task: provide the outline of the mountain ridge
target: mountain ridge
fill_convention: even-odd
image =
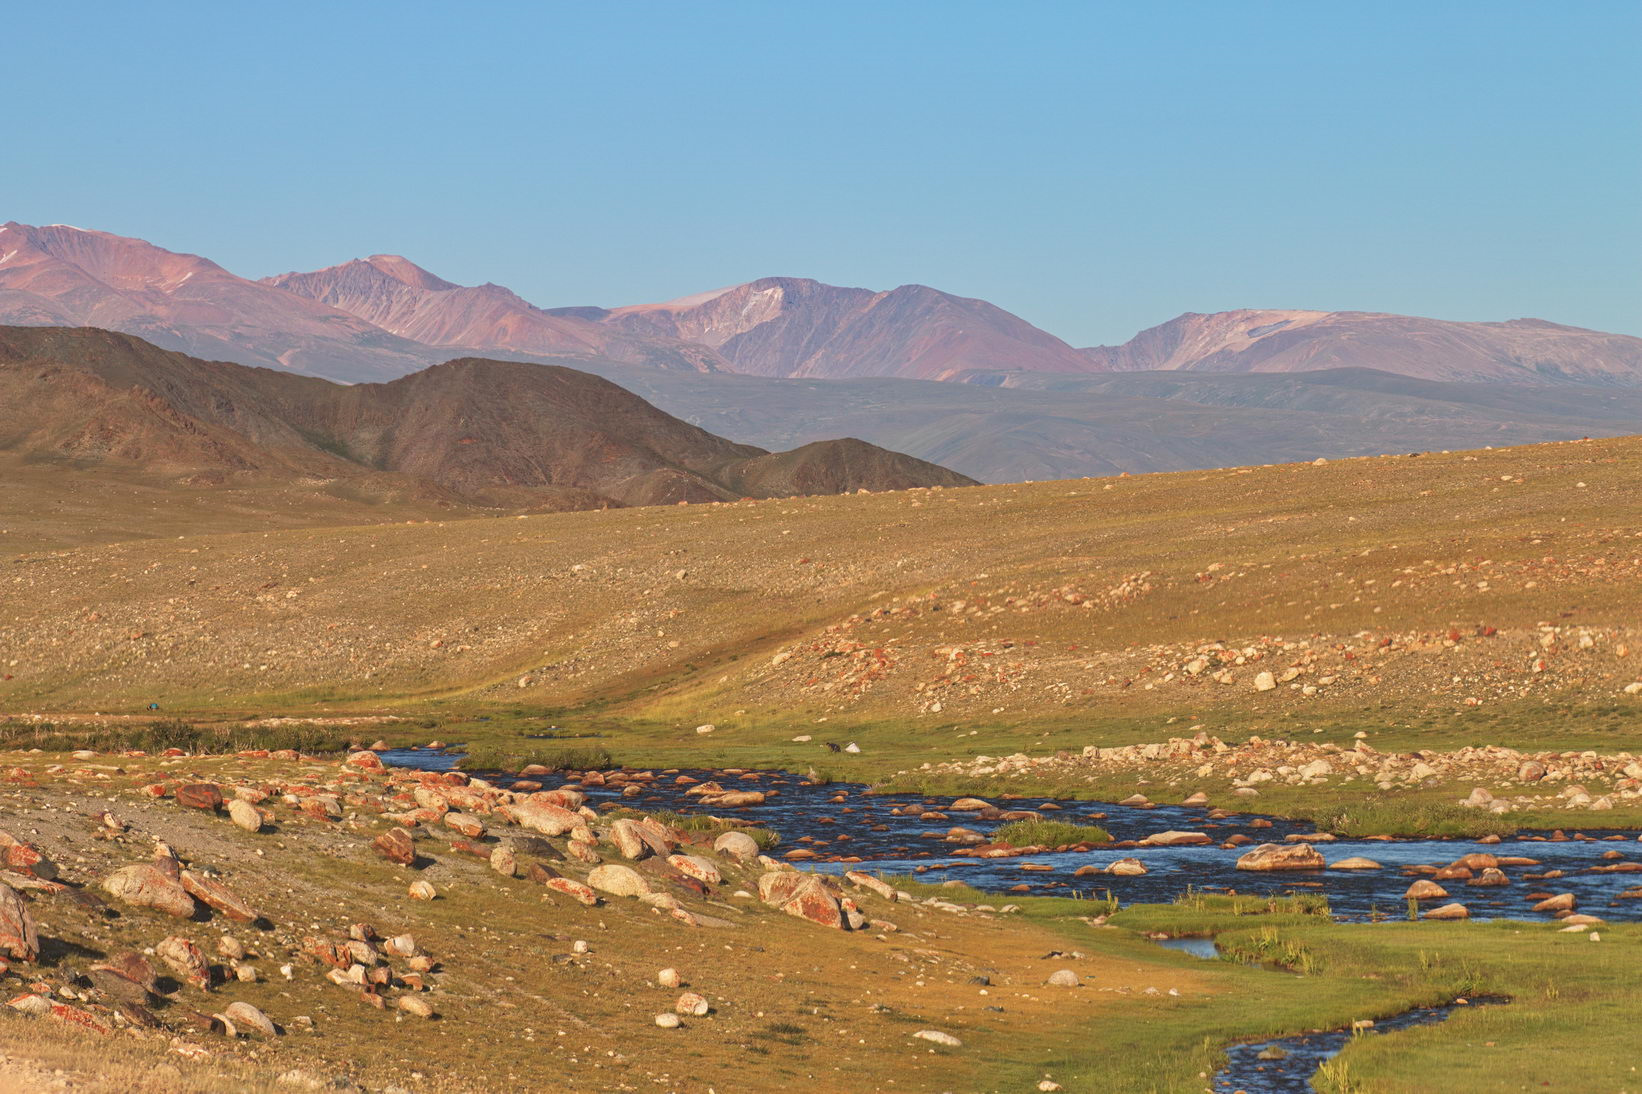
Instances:
[[[593,374],[556,366],[463,357],[386,383],[349,385],[267,369],[194,359],[127,334],[91,329],[0,327],[0,451],[36,461],[59,460],[87,467],[109,462],[164,471],[222,476],[242,473],[351,480],[387,474],[438,495],[488,505],[576,508],[732,500],[820,489],[832,492],[972,484],[973,480],[920,460],[852,440],[828,442],[791,454],[733,442],[667,414],[626,389]]]
[[[1143,331],[1122,345],[1078,348],[991,303],[911,283],[885,291],[830,285],[809,278],[769,277],[654,303],[607,307],[538,307],[500,284],[457,285],[398,255],[379,254],[304,273],[294,271],[251,282],[202,257],[172,252],[137,239],[63,225],[35,228],[13,222],[0,226],[0,323],[117,328],[196,356],[292,370],[351,382],[391,379],[455,356],[607,359],[660,368],[809,379],[899,377],[1009,386],[1030,375],[1091,375],[1142,370],[1254,373],[1363,368],[1434,380],[1642,386],[1642,338],[1592,331],[1539,319],[1461,322],[1385,313],[1279,309],[1188,312]]]

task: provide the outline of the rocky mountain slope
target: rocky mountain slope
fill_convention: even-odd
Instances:
[[[971,480],[929,464],[854,441],[825,442],[779,456],[732,442],[672,417],[608,381],[566,368],[464,358],[387,383],[346,386],[278,371],[196,360],[121,334],[90,329],[0,328],[0,451],[39,461],[127,466],[221,477],[247,473],[360,481],[386,474],[446,496],[489,503],[573,508],[731,499],[815,490],[891,489],[915,485],[962,485]]]
[[[137,239],[62,225],[35,227],[10,222],[0,227],[0,322],[19,325],[93,326],[135,334],[164,347],[204,357],[352,380],[390,378],[432,363],[437,357],[417,343],[393,335],[341,310],[241,278],[203,257],[175,253]]]
[[[1479,380],[1538,384],[1560,382],[1637,384],[1642,381],[1642,338],[1602,333],[1533,319],[1485,323],[1454,322],[1398,315],[1352,312],[1242,310],[1203,315],[1191,312],[1144,331],[1121,346],[1081,350],[1095,371],[1191,371],[1233,373],[1283,373],[1342,368],[1366,368],[1427,380]]]
[[[758,375],[816,378],[890,376],[947,380],[969,370],[1004,367],[1028,371],[1083,372],[1101,367],[1060,340],[987,302],[954,296],[922,285],[906,285],[886,292],[833,286],[807,279],[775,277],[659,304],[606,309],[578,308],[559,312],[588,318],[619,329],[690,340],[717,350],[735,371]]]
[[[499,351],[523,355],[584,354],[660,367],[715,370],[722,362],[711,349],[681,340],[635,336],[576,317],[554,314],[533,306],[504,287],[489,283],[468,288],[443,280],[400,256],[375,255],[309,273],[287,273],[260,282],[344,311],[393,334],[427,346],[465,348],[492,353]]]
[[[136,334],[161,346],[202,357],[351,381],[388,380],[465,353],[509,356],[599,354],[609,358],[667,368],[714,368],[718,362],[713,352],[685,343],[626,335],[578,319],[549,316],[495,285],[463,288],[443,281],[401,259],[386,256],[314,273],[256,282],[233,274],[203,257],[172,252],[138,239],[63,225],[36,227],[10,222],[0,227],[0,323],[20,325],[93,326]]]
[[[1365,367],[1426,380],[1642,385],[1642,338],[1584,330],[1534,319],[1472,324],[1374,313],[1260,309],[1185,315],[1142,332],[1123,346],[1080,349],[991,304],[912,284],[886,291],[834,286],[803,278],[773,277],[656,304],[543,309],[498,285],[460,286],[397,255],[377,255],[310,272],[248,281],[199,256],[175,253],[138,239],[60,225],[33,227],[13,222],[0,226],[0,324],[102,327],[125,331],[191,354],[354,381],[391,379],[454,356],[595,357],[665,368],[804,378],[901,377],[1009,386],[1042,375],[1143,371],[1280,372]]]

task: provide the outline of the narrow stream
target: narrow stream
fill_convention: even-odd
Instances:
[[[1418,1008],[1375,1022],[1373,1026],[1357,1032],[1346,1030],[1318,1032],[1228,1047],[1228,1065],[1214,1076],[1214,1090],[1218,1092],[1242,1091],[1246,1094],[1304,1094],[1313,1090],[1312,1079],[1323,1064],[1341,1051],[1354,1036],[1371,1036],[1443,1021],[1455,1010],[1468,1005],[1489,1005],[1506,1002],[1500,999],[1476,999],[1468,1003],[1459,1001],[1443,1006]]]
[[[1316,892],[1325,895],[1336,918],[1349,921],[1406,917],[1410,866],[1444,866],[1466,854],[1482,852],[1535,860],[1533,865],[1504,865],[1508,885],[1483,888],[1458,880],[1438,882],[1450,895],[1424,904],[1427,909],[1452,900],[1467,905],[1473,918],[1551,918],[1531,911],[1536,895],[1574,893],[1579,911],[1610,920],[1642,920],[1642,852],[1637,833],[1590,828],[1553,839],[1550,833],[1522,833],[1491,846],[1472,840],[1341,840],[1316,844],[1329,864],[1351,857],[1372,858],[1382,869],[1254,873],[1234,869],[1242,849],[1219,846],[1236,835],[1261,844],[1312,831],[1308,824],[1243,812],[1213,820],[1208,808],[1162,805],[1146,808],[1039,797],[989,798],[996,807],[1053,820],[1100,825],[1120,844],[1169,830],[1205,833],[1214,843],[1172,847],[1112,846],[1084,852],[1047,853],[1021,858],[983,858],[962,854],[964,846],[946,839],[955,826],[987,835],[1006,822],[950,809],[953,799],[907,794],[873,794],[862,784],[811,785],[798,776],[766,771],[668,770],[640,783],[638,795],[623,797],[621,787],[583,786],[595,808],[618,800],[638,809],[721,815],[777,831],[782,838],[777,857],[799,849],[815,855],[796,864],[829,873],[862,868],[885,874],[916,874],[928,882],[954,879],[999,894],[1112,896],[1124,903],[1168,903],[1188,889],[1279,895]],[[758,790],[766,795],[764,803],[735,808],[704,806],[687,790],[710,779],[728,790]],[[410,749],[382,753],[388,764],[431,770],[450,770],[460,757],[455,753]],[[1147,867],[1144,876],[1075,875],[1081,867],[1099,870],[1122,858],[1136,858]],[[488,773],[499,785],[510,785],[515,776]],[[551,788],[565,780],[549,776],[543,783]]]

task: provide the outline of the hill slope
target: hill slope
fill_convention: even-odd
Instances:
[[[198,360],[155,347],[132,336],[88,329],[0,328],[0,450],[28,459],[115,465],[158,471],[268,474],[366,480],[385,473],[425,486],[430,494],[493,503],[566,507],[718,500],[785,493],[806,487],[828,490],[881,489],[908,485],[965,484],[964,477],[898,454],[876,451],[865,460],[861,442],[828,442],[782,460],[673,418],[607,380],[566,368],[475,359],[453,361],[385,384],[340,385],[275,371]],[[793,474],[794,461],[810,472]]]
[[[0,643],[16,660],[0,709],[146,703],[241,709],[295,693],[380,704],[451,691],[546,709],[587,702],[676,726],[761,727],[785,742],[793,725],[824,718],[860,733],[932,734],[931,749],[950,759],[956,730],[989,725],[1022,748],[1024,727],[1110,716],[1154,728],[1165,718],[1321,719],[1346,711],[1505,712],[1555,699],[1610,706],[1642,701],[1624,689],[1642,676],[1642,638],[1631,605],[1612,591],[1642,581],[1642,439],[1630,438],[1503,450],[1050,483],[627,510],[121,544],[30,556],[13,566],[0,614]]]

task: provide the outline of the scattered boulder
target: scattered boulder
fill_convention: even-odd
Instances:
[[[261,812],[253,803],[236,798],[227,802],[227,811],[232,822],[238,827],[248,832],[257,833],[262,829],[265,821]]]
[[[1331,863],[1328,869],[1339,870],[1374,870],[1381,869],[1382,865],[1376,861],[1362,856],[1353,856]]]
[[[1434,920],[1466,920],[1471,915],[1465,905],[1458,903],[1450,903],[1427,911],[1423,914],[1423,918]]]
[[[575,811],[547,801],[531,798],[508,807],[503,811],[520,826],[547,836],[561,836],[588,825],[587,818]]]
[[[860,871],[848,871],[844,876],[850,882],[860,888],[867,889],[883,899],[892,902],[896,900],[896,892],[889,884],[874,876]]]
[[[242,923],[251,923],[259,918],[257,913],[242,899],[221,882],[189,870],[183,870],[180,875],[180,884],[186,893],[229,918]]]
[[[543,881],[544,887],[569,896],[588,906],[593,906],[597,904],[599,899],[592,889],[587,885],[562,877],[552,877]]]
[[[614,864],[597,866],[587,875],[587,883],[594,889],[617,896],[638,898],[654,892],[649,884],[643,877],[630,867]]]
[[[58,870],[52,861],[32,846],[17,839],[0,829],[0,862],[7,868],[46,881],[57,878]]]
[[[1136,858],[1129,857],[1116,860],[1107,867],[1104,872],[1114,876],[1143,876],[1149,873],[1148,869],[1142,861]]]
[[[623,818],[612,822],[609,832],[611,842],[622,856],[632,862],[651,855],[651,846],[642,836],[637,822],[631,819]]]
[[[407,866],[413,865],[416,859],[413,838],[410,832],[402,827],[396,827],[372,840],[372,847],[383,857],[394,863]]]
[[[749,862],[758,858],[760,849],[756,841],[745,833],[737,831],[726,831],[717,836],[713,843],[713,849],[717,852],[744,862]]]
[[[399,996],[395,1003],[396,1009],[419,1018],[430,1019],[434,1017],[435,1011],[431,1004],[419,995],[407,994]]]
[[[914,1034],[914,1037],[946,1047],[961,1047],[962,1043],[960,1039],[943,1031],[933,1030],[921,1030]]]
[[[716,866],[708,860],[695,855],[674,854],[667,857],[667,862],[685,876],[696,879],[706,885],[718,885],[722,883],[722,875]]]
[[[210,968],[205,956],[193,942],[181,936],[172,935],[165,938],[155,948],[156,956],[185,982],[202,990],[209,990],[211,983]]]
[[[385,770],[385,765],[379,756],[373,751],[364,750],[351,753],[344,762],[349,766],[364,771],[378,773]]]
[[[1532,906],[1532,912],[1552,914],[1558,912],[1572,912],[1576,906],[1577,900],[1573,893],[1562,893],[1542,900]]]
[[[704,1017],[710,1012],[710,1006],[707,1000],[698,993],[690,992],[685,992],[677,1000],[674,1007],[674,1012],[679,1015],[689,1017]]]
[[[19,894],[4,882],[0,882],[0,953],[8,954],[14,960],[29,962],[37,960],[40,952],[37,928],[27,904]]]
[[[224,803],[224,797],[219,786],[213,783],[204,782],[184,785],[177,788],[174,796],[179,805],[191,808],[212,811],[220,809]]]
[[[1309,843],[1302,842],[1291,844],[1261,844],[1240,856],[1235,865],[1237,870],[1264,872],[1323,869],[1326,865],[1322,854]]]
[[[1404,893],[1405,898],[1417,900],[1424,900],[1443,899],[1449,896],[1448,892],[1435,882],[1427,879],[1420,879],[1413,882]]]
[[[151,864],[139,864],[117,870],[101,882],[101,887],[114,898],[130,905],[150,908],[178,918],[190,918],[196,911],[195,899],[186,891],[178,880],[174,879],[158,866]]]
[[[234,1026],[264,1039],[274,1039],[277,1035],[276,1027],[266,1014],[256,1007],[243,1001],[237,1001],[225,1008],[223,1014]]]
[[[837,929],[847,929],[848,924],[838,897],[828,886],[820,875],[785,871],[772,871],[761,875],[758,885],[760,898],[767,905],[778,908],[787,914]]]
[[[1064,987],[1080,987],[1082,978],[1073,970],[1064,968],[1055,971],[1046,980],[1047,986]]]
[[[1161,846],[1166,847],[1200,845],[1205,845],[1213,842],[1212,838],[1205,833],[1170,830],[1145,836],[1140,842],[1142,846]]]

